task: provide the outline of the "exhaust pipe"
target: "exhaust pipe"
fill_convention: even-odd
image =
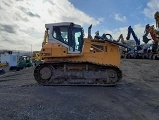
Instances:
[[[92,23],[88,28],[88,38],[92,39],[91,33]]]

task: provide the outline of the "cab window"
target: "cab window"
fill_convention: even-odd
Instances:
[[[71,46],[73,47],[73,51],[81,51],[82,49],[83,43],[82,30],[83,29],[75,28],[73,29],[72,30],[72,37]]]
[[[53,37],[54,38],[66,44],[68,44],[68,29],[69,28],[65,27],[54,26],[53,29],[53,35],[52,33]]]

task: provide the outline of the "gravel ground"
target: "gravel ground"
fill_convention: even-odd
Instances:
[[[123,72],[123,80],[118,86],[114,87],[106,87],[72,86],[41,86],[37,84],[33,77],[33,73],[34,67],[26,69],[21,71],[15,72],[9,72],[4,76],[0,76],[0,120],[159,120],[159,73],[159,66],[158,61],[148,60],[130,60],[123,59],[121,62],[121,69]]]

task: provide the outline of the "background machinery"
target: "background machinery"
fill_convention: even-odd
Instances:
[[[8,63],[6,62],[1,63],[0,61],[0,68],[3,67],[8,66]]]
[[[93,40],[91,34],[91,30],[92,24],[88,30],[88,38],[84,38],[83,28],[79,25],[69,22],[63,22],[59,23],[45,24],[46,30],[44,38],[49,42],[45,43],[40,52],[44,62],[40,64],[35,68],[34,73],[35,80],[40,84],[45,85],[103,85],[107,86],[115,85],[121,80],[122,76],[122,72],[119,68],[120,62],[120,57],[119,46],[127,47],[125,45],[115,42],[110,34],[103,34],[102,36],[96,35]]]
[[[159,25],[159,12],[157,11],[154,15],[154,17],[156,21],[156,28],[157,28],[156,30],[154,25],[150,26],[148,23],[145,27],[145,31],[144,32],[145,34],[143,36],[143,42],[145,43],[143,47],[144,55],[143,53],[143,58],[155,59],[159,59],[159,44],[158,46],[159,40],[159,33],[158,29]],[[150,34],[153,41],[151,44],[148,44],[148,42],[152,39],[148,39],[148,38],[147,36]]]
[[[123,34],[120,34],[119,38],[115,41],[116,40],[112,40],[115,42],[119,42],[121,40],[122,43],[125,44],[127,43],[124,41],[124,39]]]
[[[130,38],[131,33],[133,37],[136,42],[136,46],[140,45],[140,39],[138,39],[138,38],[131,26],[129,26],[128,29],[128,33],[126,39],[129,40]]]
[[[0,75],[2,75],[6,73],[4,69],[1,68],[8,66],[8,63],[6,62],[1,63],[1,60],[0,62]]]
[[[137,58],[141,57],[142,49],[142,45],[140,45],[140,38],[139,40],[133,29],[130,25],[128,28],[128,33],[126,38],[128,42],[130,40],[130,36],[132,35],[134,39],[135,43],[130,46],[128,47],[130,47],[126,54],[124,56],[127,58]]]
[[[145,28],[145,33],[143,37],[146,37],[144,38],[148,39],[147,36],[149,34],[150,34],[153,41],[153,43],[149,46],[147,56],[151,59],[159,59],[159,54],[158,56],[159,52],[159,44],[158,46],[159,40],[159,34],[157,30],[156,31],[154,25],[150,26],[148,23]]]
[[[11,66],[9,70],[11,71],[14,70],[18,71],[23,69],[27,67],[31,67],[32,66],[31,57],[26,55],[22,56],[20,56],[18,62],[17,66]]]
[[[153,45],[147,43],[152,39],[148,39],[147,36],[149,34],[150,30],[148,29],[149,27],[149,25],[146,25],[145,30],[145,34],[143,36],[143,42],[145,43],[141,44],[140,43],[140,39],[138,39],[138,38],[134,31],[131,27],[130,25],[128,28],[128,34],[126,38],[128,41],[130,38],[131,33],[136,43],[136,45],[132,46],[130,51],[127,53],[126,58],[137,58],[148,59],[149,57],[149,52],[148,54],[149,50],[148,52],[149,48]]]
[[[129,48],[122,47],[120,46],[119,48],[121,56],[121,58],[124,58],[126,53],[127,53],[128,49]],[[124,40],[123,34],[120,34],[120,35],[117,40],[112,40],[115,42],[120,42],[121,40],[121,43],[127,46],[129,46]]]
[[[31,57],[26,55],[23,55],[25,56],[21,56],[19,59],[19,62],[18,67],[21,69],[28,67],[31,67],[32,66]]]
[[[116,42],[120,42],[121,39],[121,43],[125,45],[126,46],[128,47],[124,47],[120,46],[121,59],[122,58],[126,58],[124,57],[128,58],[130,53],[134,52],[135,47],[134,49],[135,45],[136,47],[136,42],[133,40],[131,40],[127,39],[129,40],[124,40],[123,34],[120,34],[119,38],[117,40],[113,40]],[[130,34],[131,34],[131,33],[130,32]],[[130,36],[129,35],[129,37],[130,37]]]
[[[156,21],[156,28],[159,28],[159,11],[157,11],[154,15],[154,17]]]
[[[40,51],[33,51],[32,57],[31,60],[32,58],[32,63],[36,66],[42,62],[42,58],[40,54]]]
[[[40,51],[33,51],[31,59],[32,59],[32,63],[36,66],[40,64],[41,62],[42,64],[42,57]],[[42,47],[46,44],[48,43],[48,30],[46,29],[44,34],[44,38],[42,43]]]
[[[148,51],[148,55],[150,59],[159,59],[159,44],[158,46],[159,40],[159,12],[157,11],[154,15],[154,16],[156,23],[156,30],[154,25],[150,26],[149,24],[146,25],[145,30],[145,35],[143,37],[147,38],[147,35],[150,34],[153,41],[153,42],[149,48]]]

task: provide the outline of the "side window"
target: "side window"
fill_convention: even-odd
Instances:
[[[73,47],[73,51],[81,51],[82,50],[83,42],[82,32],[81,29],[76,29],[78,28],[72,30],[72,45],[71,46]]]
[[[76,43],[75,49],[78,50],[79,50],[80,43],[81,39],[81,32],[76,32],[75,35],[75,45]]]
[[[68,29],[69,28],[65,27],[54,26],[53,29],[53,37],[58,40],[66,44],[68,44]]]

